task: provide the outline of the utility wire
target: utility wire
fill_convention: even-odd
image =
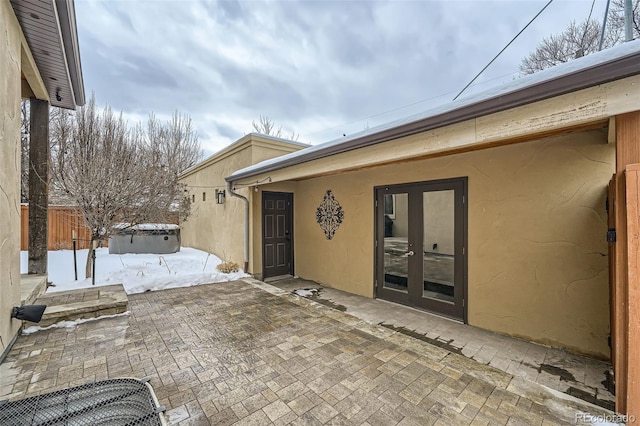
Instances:
[[[585,54],[584,49],[584,40],[590,24],[592,14],[595,2],[595,0],[592,0],[592,3],[588,17],[586,21],[585,27],[581,41],[580,49],[583,49],[582,54],[584,55]]]
[[[610,4],[610,0],[607,0],[604,16],[602,26],[600,38],[598,51],[601,51],[602,49],[605,34],[607,19],[608,19],[608,15]]]
[[[473,78],[453,99],[454,102],[475,80],[496,60],[528,27],[554,0],[549,0],[545,6],[524,26],[494,58]]]
[[[363,117],[331,127],[305,134],[308,136],[326,132],[344,127],[345,126],[381,116],[429,101],[455,93],[454,89],[428,98],[421,99],[411,103],[402,105],[392,109],[373,114],[369,116]],[[518,73],[520,71],[516,71],[504,74],[503,74],[476,84],[475,86],[488,83],[495,80]]]

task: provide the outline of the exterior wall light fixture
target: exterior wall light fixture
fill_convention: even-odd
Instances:
[[[224,204],[225,200],[225,190],[216,190],[216,203],[219,204]]]
[[[45,305],[25,305],[18,307],[13,307],[11,314],[11,318],[15,318],[19,320],[23,320],[33,322],[40,322],[47,306]]]

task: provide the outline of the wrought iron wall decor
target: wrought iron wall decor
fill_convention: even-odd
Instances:
[[[340,203],[336,200],[332,190],[327,190],[322,201],[316,211],[316,221],[324,232],[327,239],[330,240],[334,237],[336,230],[338,229],[344,218],[344,212]]]

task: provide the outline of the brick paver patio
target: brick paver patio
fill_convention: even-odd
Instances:
[[[85,323],[70,329],[51,329],[20,337],[0,369],[0,399],[15,399],[96,380],[119,377],[149,377],[161,404],[166,406],[172,424],[316,425],[325,424],[346,425],[561,424],[574,422],[576,413],[611,414],[605,410],[568,397],[562,398],[542,386],[439,348],[282,291],[247,278],[243,281],[153,292],[129,296],[131,315]]]
[[[351,294],[335,289],[322,286],[315,282],[297,278],[286,278],[271,282],[274,286],[290,292],[299,289],[315,288],[321,290],[310,297],[315,301],[344,310],[351,315],[375,324],[380,324],[409,333],[417,338],[509,373],[602,406],[608,409],[613,409],[616,397],[605,386],[607,376],[605,372],[612,369],[611,363],[573,354],[563,350],[548,347],[481,329],[398,304]]]

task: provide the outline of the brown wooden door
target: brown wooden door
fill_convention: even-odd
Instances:
[[[293,258],[292,254],[293,240],[293,221],[292,217],[293,207],[293,194],[289,193],[269,192],[262,192],[263,241],[263,277],[266,278],[285,275],[293,275]]]
[[[377,249],[376,276],[376,297],[424,309],[457,319],[466,321],[465,297],[467,276],[466,271],[466,198],[467,178],[460,178],[409,184],[384,186],[376,188]]]

